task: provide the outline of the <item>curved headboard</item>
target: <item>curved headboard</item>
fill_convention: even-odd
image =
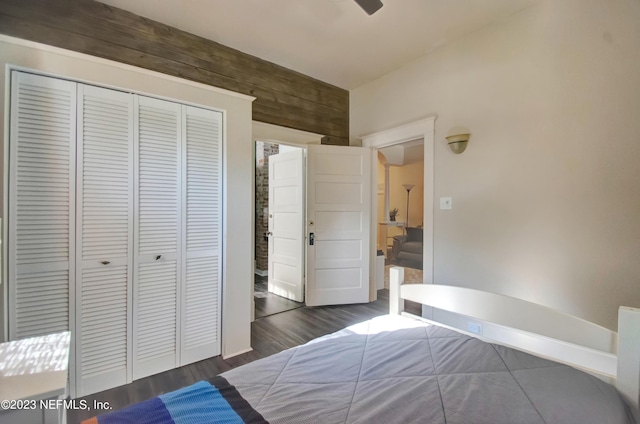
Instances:
[[[574,316],[563,313],[548,307],[520,299],[488,292],[456,286],[408,284],[402,286],[401,291],[402,298],[448,311],[465,315],[481,320],[576,344],[595,349],[615,353],[615,348],[617,344],[617,333],[598,325]]]
[[[390,273],[390,314],[400,314],[404,309],[405,299],[488,323],[495,327],[493,332],[482,334],[485,338],[548,357],[614,379],[617,389],[637,408],[640,402],[640,309],[625,307],[619,308],[619,324],[618,333],[580,318],[528,301],[507,296],[463,287],[428,284],[402,284],[404,277],[404,268],[392,267]]]

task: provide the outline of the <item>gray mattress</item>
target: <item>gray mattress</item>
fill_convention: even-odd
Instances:
[[[489,343],[437,326],[398,316],[385,316],[376,318],[232,370],[222,374],[265,419],[272,423],[506,423],[613,424],[634,422],[629,409],[613,387],[586,373],[512,349]]]

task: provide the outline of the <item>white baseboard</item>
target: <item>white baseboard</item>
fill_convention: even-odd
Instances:
[[[262,270],[255,268],[255,274],[261,277],[265,277],[268,276],[268,271],[266,270]]]
[[[246,349],[236,352],[230,354],[222,355],[222,359],[225,360],[232,357],[249,352],[253,350],[252,348],[247,348],[249,349]]]

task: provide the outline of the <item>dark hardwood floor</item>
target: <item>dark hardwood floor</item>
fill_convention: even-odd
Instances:
[[[267,277],[261,277],[256,274],[254,287],[255,319],[275,314],[298,308],[303,307],[305,303],[296,302],[288,299],[268,292],[268,286]]]
[[[252,351],[247,353],[223,360],[220,356],[212,358],[132,382],[132,383],[82,398],[90,405],[95,401],[107,402],[115,410],[197,382],[211,378],[225,371],[284,350],[307,342],[317,337],[337,331],[347,326],[387,313],[389,309],[388,290],[379,290],[377,301],[365,304],[316,307],[306,306],[254,320],[252,324]],[[68,423],[76,423],[107,411],[77,411],[69,410],[68,415]],[[419,314],[420,306],[415,304],[407,304],[406,311]]]

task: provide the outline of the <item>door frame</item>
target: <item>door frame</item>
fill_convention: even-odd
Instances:
[[[303,173],[306,173],[306,166],[307,144],[288,141],[266,137],[262,137],[255,134],[256,128],[261,129],[255,126],[260,122],[253,121],[254,130],[254,134],[252,138],[253,150],[252,206],[253,226],[252,231],[251,248],[253,260],[252,261],[252,275],[250,291],[251,300],[250,301],[251,306],[250,313],[250,322],[255,322],[255,290],[256,262],[256,240],[255,227],[256,218],[261,211],[256,210],[256,196],[257,190],[255,177],[257,172],[256,153],[256,144],[259,142],[290,146],[303,149],[304,162],[303,163]],[[281,131],[286,135],[288,129],[279,127],[269,124],[264,124],[269,131]],[[303,228],[304,246],[303,257],[306,257],[306,242],[305,231]],[[303,301],[306,301],[306,280],[303,281],[304,286],[303,291]],[[303,197],[303,201],[306,205],[306,183],[305,181]],[[303,263],[303,274],[306,278],[306,259]],[[304,210],[303,222],[306,222],[306,206]],[[267,270],[267,279],[269,270]],[[284,134],[276,134],[281,136]],[[275,129],[270,128],[275,126]]]
[[[424,224],[423,253],[423,284],[433,284],[434,268],[434,165],[435,129],[436,114],[428,117],[381,131],[361,136],[363,146],[371,148],[376,151],[381,148],[395,145],[422,138],[424,146],[424,189],[423,220]],[[372,170],[371,174],[372,182],[372,200],[377,197],[377,168],[378,154],[372,154]],[[372,237],[370,244],[370,275],[375,276],[376,238]],[[375,278],[370,278],[370,301],[377,300],[377,294]],[[371,234],[377,234],[377,218],[371,220]],[[371,210],[371,217],[377,217],[377,202],[372,201]]]
[[[304,167],[306,172],[306,154],[308,145],[317,144],[321,144],[321,139],[323,135],[295,129],[260,122],[252,120],[253,166],[252,199],[252,222],[255,222],[255,218],[257,213],[255,205],[255,196],[256,192],[255,179],[256,160],[255,153],[255,143],[259,141],[300,148],[304,149],[305,161]],[[255,321],[255,300],[254,295],[255,257],[253,258],[251,274],[252,274],[250,293],[250,322]],[[256,248],[255,239],[255,225],[252,229],[251,248],[254,253]],[[306,257],[306,237],[305,239],[303,255]],[[304,289],[306,302],[306,279]],[[306,206],[304,219],[306,224]],[[306,204],[306,190],[304,200]],[[305,270],[305,279],[306,277],[306,268]],[[306,259],[304,266],[306,267]]]

